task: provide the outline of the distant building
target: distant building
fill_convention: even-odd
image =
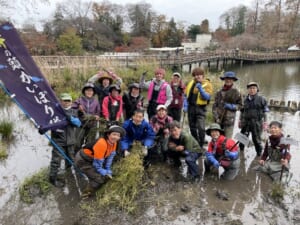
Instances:
[[[210,46],[212,39],[212,35],[210,34],[198,34],[196,37],[196,41],[194,42],[183,42],[182,45],[184,48],[184,53],[188,53],[193,51],[202,52],[203,52],[205,48]]]

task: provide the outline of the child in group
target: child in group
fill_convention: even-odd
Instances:
[[[77,135],[78,141],[77,145],[76,150],[80,149],[83,144],[95,141],[96,137],[97,127],[97,121],[99,120],[100,116],[100,106],[98,101],[95,97],[94,99],[95,93],[95,91],[94,84],[90,83],[87,83],[83,86],[82,91],[82,96],[77,99],[72,105],[72,108],[80,110],[79,111],[79,117],[82,123],[82,126],[80,130]]]
[[[81,123],[79,119],[77,118],[78,114],[77,110],[71,108],[72,98],[70,94],[66,93],[62,93],[60,96],[60,102],[66,114],[70,121],[70,124],[63,128],[61,128],[51,131],[51,137],[54,142],[64,151],[66,155],[70,160],[74,161],[75,155],[76,131],[76,127],[80,127]],[[50,183],[57,187],[63,187],[65,183],[63,179],[58,179],[58,172],[60,167],[61,161],[62,156],[55,147],[53,147],[50,165],[50,169],[49,178]],[[65,163],[66,167],[70,167],[70,163],[65,159],[66,165]]]

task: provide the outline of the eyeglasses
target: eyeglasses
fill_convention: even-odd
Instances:
[[[64,102],[71,102],[71,100],[61,100]]]

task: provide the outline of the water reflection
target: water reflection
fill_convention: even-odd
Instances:
[[[249,65],[241,67],[236,67],[230,68],[237,72],[237,76],[240,78],[237,84],[242,92],[246,94],[246,87],[247,83],[251,81],[255,81],[259,83],[260,87],[260,93],[269,99],[273,98],[273,99],[289,101],[299,101],[300,97],[300,63],[294,63],[268,64],[261,64]]]

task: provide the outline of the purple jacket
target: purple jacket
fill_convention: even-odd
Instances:
[[[82,96],[73,102],[72,107],[72,108],[77,109],[79,109],[79,106],[82,106],[84,112],[80,112],[79,110],[79,117],[82,121],[84,117],[86,115],[90,116],[93,115],[101,116],[100,115],[100,106],[98,100],[95,98],[87,98],[84,96]]]

